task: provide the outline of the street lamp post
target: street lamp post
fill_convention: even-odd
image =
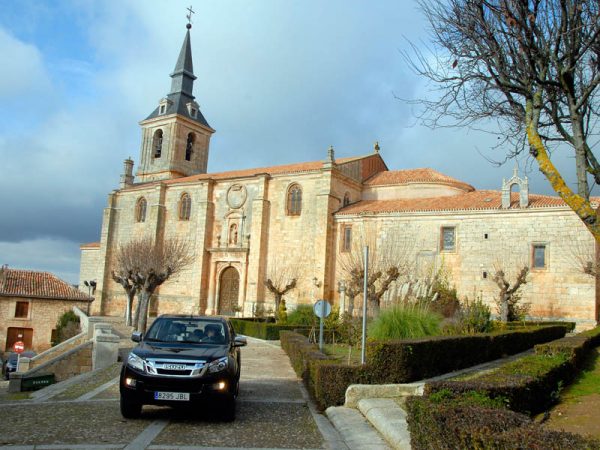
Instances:
[[[92,298],[92,295],[95,291],[97,284],[95,280],[91,280],[89,281],[85,280],[84,283],[85,286],[88,287],[88,296]],[[88,300],[87,308],[87,312],[86,313],[89,318],[90,312],[90,305],[93,300]]]

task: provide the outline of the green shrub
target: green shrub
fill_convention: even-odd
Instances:
[[[428,383],[425,390],[428,394],[439,391],[459,393],[469,392],[475,390],[492,398],[501,397],[507,399],[507,404],[512,410],[529,414],[543,412],[557,400],[561,389],[572,381],[576,375],[590,349],[600,341],[600,327],[587,332],[535,346],[535,354],[527,356],[506,364],[491,372],[484,373],[476,377],[461,381],[443,381]]]
[[[317,325],[317,319],[314,313],[312,306],[308,305],[298,305],[296,309],[290,313],[288,313],[288,317],[287,324],[291,325],[304,326],[310,327]]]
[[[378,317],[370,324],[368,332],[369,339],[380,340],[415,338],[434,335],[439,333],[442,318],[439,314],[431,312],[426,306],[407,303],[402,303],[387,310],[382,311]]]
[[[249,319],[231,318],[230,320],[236,333],[261,339],[268,340],[280,340],[280,330],[295,330],[299,328],[298,326],[286,324],[280,324],[272,322],[262,322]]]
[[[463,396],[451,396],[440,399],[433,396],[411,397],[407,400],[408,423],[411,436],[411,447],[418,450],[435,448],[436,449],[536,449],[548,448],[568,450],[578,448],[599,449],[600,443],[571,433],[552,431],[533,423],[528,416],[502,408],[500,404],[484,397],[467,394]]]
[[[459,314],[459,327],[462,334],[484,333],[491,331],[492,327],[491,316],[491,310],[479,297],[473,301],[468,302],[467,298],[462,305]]]
[[[61,315],[58,320],[54,331],[53,332],[51,345],[54,346],[71,338],[80,333],[80,319],[71,309]]]

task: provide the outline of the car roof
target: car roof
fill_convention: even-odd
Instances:
[[[229,319],[221,316],[208,316],[177,314],[164,314],[157,317],[156,319],[170,318],[173,319],[190,319],[195,320],[216,321],[225,322]]]

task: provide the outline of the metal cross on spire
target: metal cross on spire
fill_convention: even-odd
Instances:
[[[191,19],[193,14],[195,13],[192,8],[192,6],[191,4],[189,8],[186,10],[190,12],[186,15],[187,20],[188,18],[188,23],[186,26],[188,29],[191,28],[192,21]]]

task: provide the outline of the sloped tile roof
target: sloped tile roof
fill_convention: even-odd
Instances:
[[[80,244],[80,248],[100,248],[100,242],[90,242],[92,243],[88,243]]]
[[[88,301],[92,299],[89,296],[75,288],[66,282],[60,279],[51,273],[8,268],[4,268],[0,275],[0,296],[28,297],[37,298],[44,298],[62,300],[67,300]]]
[[[347,215],[373,213],[413,212],[433,212],[487,210],[501,210],[501,191],[482,190],[469,192],[460,195],[429,198],[399,199],[391,200],[370,200],[360,201],[344,208],[335,214],[339,215]],[[533,194],[529,194],[529,202],[528,209],[537,208],[566,207],[566,203],[560,197]],[[511,193],[511,209],[519,209],[519,193]],[[600,198],[591,198],[595,207],[599,202]]]
[[[323,161],[314,161],[308,162],[258,168],[245,169],[223,172],[194,175],[185,177],[161,181],[166,184],[183,183],[211,179],[219,180],[231,178],[238,178],[249,177],[261,174],[275,175],[276,174],[290,174],[314,171],[319,170],[323,167]],[[374,155],[370,154],[365,156],[341,158],[335,160],[335,164],[341,164],[353,161],[367,158]]]
[[[385,171],[377,173],[365,182],[365,186],[399,185],[413,183],[435,183],[449,185],[468,191],[472,191],[476,190],[473,186],[429,168],[418,168],[416,169],[389,171]]]

